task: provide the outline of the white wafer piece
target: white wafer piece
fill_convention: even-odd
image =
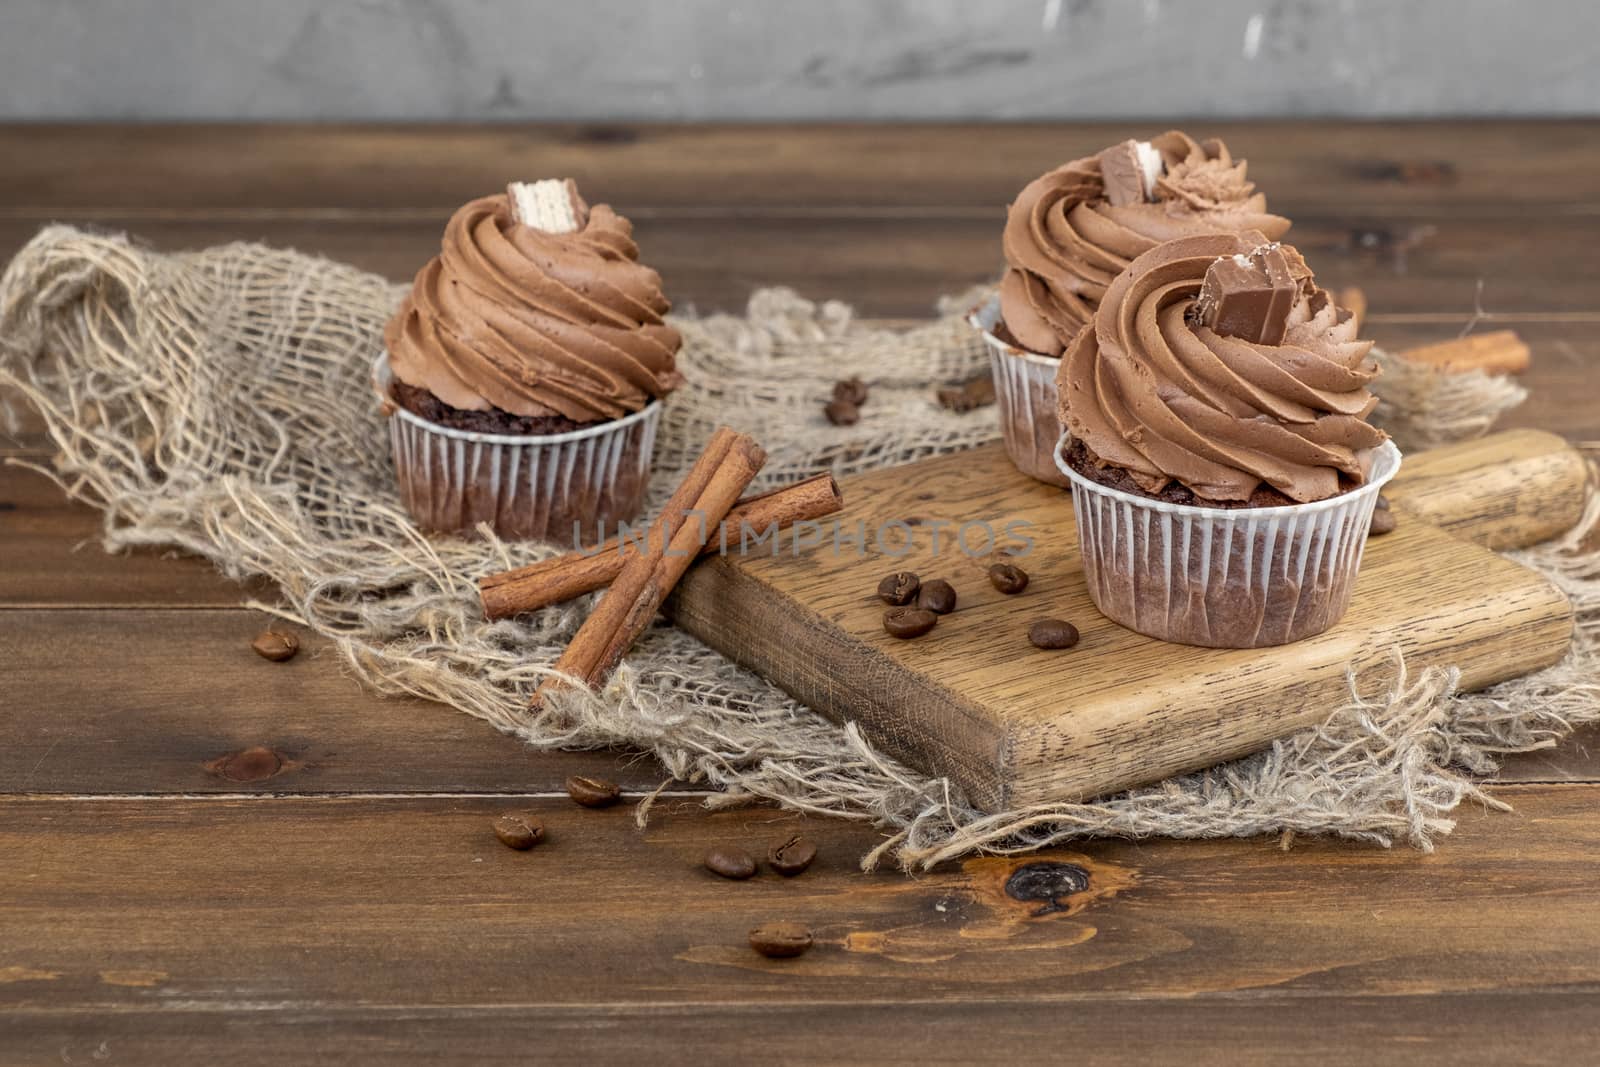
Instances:
[[[1155,199],[1155,189],[1157,181],[1165,171],[1164,162],[1160,152],[1148,141],[1138,141],[1135,145],[1136,154],[1142,169],[1145,200],[1150,201]]]
[[[513,182],[507,186],[516,219],[523,224],[550,233],[569,233],[579,229],[579,222],[568,182],[560,179],[545,179],[532,182]]]

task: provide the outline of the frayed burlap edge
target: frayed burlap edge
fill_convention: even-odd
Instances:
[[[354,673],[377,690],[447,702],[541,748],[629,745],[653,752],[676,779],[720,787],[706,802],[715,808],[756,801],[874,823],[887,833],[864,865],[892,857],[906,867],[927,866],[975,850],[1012,853],[1085,836],[1202,837],[1292,832],[1430,847],[1463,799],[1492,802],[1477,783],[1503,753],[1547,746],[1600,715],[1600,558],[1582,540],[1600,521],[1592,502],[1578,531],[1517,557],[1563,586],[1578,608],[1578,634],[1568,658],[1553,668],[1476,694],[1460,694],[1449,668],[1411,669],[1399,659],[1350,681],[1350,698],[1323,723],[1245,759],[1091,803],[1051,805],[988,815],[973,809],[953,786],[885,759],[851,726],[838,728],[670,626],[650,630],[603,693],[571,695],[538,714],[526,702],[588,607],[580,601],[519,621],[483,622],[472,583],[477,575],[548,555],[541,546],[420,537],[397,505],[386,442],[365,378],[380,330],[399,290],[382,280],[321,259],[246,244],[164,256],[114,237],[56,227],[39,234],[0,278],[0,379],[40,410],[57,453],[48,472],[68,493],[104,509],[106,546],[167,545],[210,558],[230,578],[268,577],[282,590],[282,602],[258,605],[330,638]],[[718,421],[757,432],[772,454],[765,486],[827,468],[845,474],[966,447],[995,437],[992,411],[953,416],[932,403],[932,384],[981,372],[986,357],[958,316],[982,294],[951,298],[936,321],[902,334],[859,324],[843,303],[812,304],[783,289],[758,292],[745,315],[682,320],[686,385],[668,407],[658,459],[657,500]],[[1383,390],[1385,422],[1408,449],[1482,432],[1520,393],[1514,384],[1477,375],[1414,374],[1393,364]],[[862,371],[873,381],[873,398],[856,428],[830,428],[818,414],[833,379]]]

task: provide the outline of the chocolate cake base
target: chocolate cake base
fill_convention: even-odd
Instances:
[[[540,436],[569,432],[599,425],[606,420],[579,422],[559,415],[541,416],[521,416],[493,407],[483,411],[459,409],[446,404],[428,390],[393,379],[390,392],[395,403],[432,423],[456,430],[514,436]]]

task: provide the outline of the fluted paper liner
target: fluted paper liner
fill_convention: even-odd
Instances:
[[[1094,482],[1070,467],[1063,457],[1070,436],[1063,432],[1054,451],[1055,465],[1070,480],[1085,577],[1093,603],[1112,621],[1149,636],[1176,643],[1225,648],[1249,648],[1285,644],[1319,634],[1338,622],[1350,604],[1378,493],[1400,468],[1401,455],[1391,440],[1378,448],[1367,483],[1340,495],[1312,503],[1266,508],[1221,509],[1175,504],[1123,492]]]
[[[992,332],[1000,319],[1000,303],[996,297],[972,312],[968,321],[981,332],[989,354],[996,395],[996,407],[1007,454],[1019,471],[1037,480],[1062,487],[1070,485],[1054,463],[1054,450],[1062,432],[1057,409],[1058,392],[1055,377],[1060,360],[1025,351],[998,339]]]
[[[387,421],[402,500],[413,519],[427,532],[469,533],[486,521],[502,539],[539,540],[564,544],[593,543],[616,532],[617,523],[634,520],[644,505],[662,403],[658,399],[637,413],[594,427],[556,434],[520,436],[464,431],[435,424],[392,402],[388,353],[381,354],[374,365],[373,383],[390,414]]]

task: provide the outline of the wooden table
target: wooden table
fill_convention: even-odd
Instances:
[[[657,786],[663,772],[634,753],[539,754],[448,708],[364,693],[321,647],[276,666],[247,648],[262,622],[206,564],[147,552],[108,558],[95,543],[99,520],[34,473],[2,467],[0,491],[0,1063],[335,1062],[552,1059],[757,1060],[1068,1058],[1113,1063],[1166,1059],[1272,1062],[1302,1054],[1416,1062],[1594,1061],[1600,1043],[1600,732],[1509,762],[1491,790],[1514,813],[1462,809],[1458,830],[1432,855],[1331,841],[1102,842],[1040,855],[1087,866],[1092,888],[1065,913],[1040,916],[1001,890],[1019,860],[977,859],[914,878],[855,869],[878,835],[868,827],[762,809],[708,816],[692,788],[669,793],[641,832],[629,807],[579,812],[561,790],[569,773],[611,774],[633,792]],[[635,218],[642,247],[680,307],[736,309],[753,286],[782,282],[886,318],[928,315],[937,296],[995,274],[1002,206],[1028,178],[1127,133],[1088,126],[700,128],[566,127],[26,127],[0,128],[0,249],[6,257],[52,218],[130,230],[165,248],[252,238],[314,250],[404,279],[431,253],[450,208],[512,179],[565,174]],[[1531,400],[1507,422],[1600,438],[1600,187],[1596,123],[1211,126],[1241,152],[1326,283],[1367,289],[1373,337],[1396,346],[1454,335],[1479,308],[1532,343]],[[803,828],[823,845],[818,867],[797,881],[721,882],[696,866],[710,843],[757,843]],[[750,925],[781,916],[810,922],[822,943],[800,961],[764,962],[742,944]],[[542,811],[553,839],[531,854],[510,853],[489,836],[489,817],[512,805]],[[25,419],[0,454],[38,461],[48,454],[37,424]]]

